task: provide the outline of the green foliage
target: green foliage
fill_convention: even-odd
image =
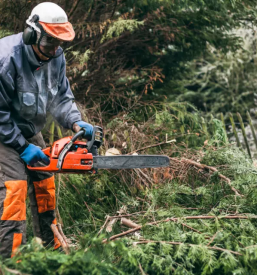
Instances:
[[[14,34],[13,33],[7,30],[3,29],[0,28],[0,39],[6,36],[10,35]]]
[[[136,259],[131,254],[122,242],[113,242],[103,246],[101,242],[101,238],[97,238],[91,235],[85,235],[81,241],[81,246],[79,251],[73,251],[69,256],[62,253],[46,250],[34,240],[29,244],[23,247],[21,251],[22,254],[17,255],[11,259],[7,260],[4,265],[1,266],[2,272],[6,275],[13,274],[10,269],[14,268],[18,268],[21,272],[25,272],[27,274],[58,274],[62,275],[81,274],[126,274],[121,268],[117,267],[115,263],[120,256],[125,257],[128,264],[135,267]]]
[[[225,54],[220,50],[209,46],[209,51],[201,58],[188,63],[184,64],[187,74],[180,79],[176,79],[170,83],[178,91],[169,97],[181,101],[188,101],[193,103],[201,110],[215,114],[221,112],[227,113],[229,109],[232,113],[240,112],[245,115],[245,111],[254,107],[253,97],[256,92],[255,84],[256,66],[256,44],[255,29],[248,25],[246,27],[235,30],[231,33],[243,41],[242,48],[235,53],[231,51]]]
[[[200,170],[174,162],[167,172],[155,171],[155,176],[149,171],[143,171],[151,178],[159,177],[158,184],[148,184],[133,171],[101,171],[96,175],[63,175],[57,178],[58,207],[66,235],[72,240],[74,246],[70,255],[66,255],[43,248],[33,240],[27,245],[13,258],[2,263],[1,268],[4,274],[10,274],[10,269],[31,274],[139,274],[143,271],[147,274],[239,274],[256,274],[257,249],[254,245],[257,241],[256,227],[257,203],[256,183],[257,179],[257,171],[246,154],[236,147],[225,143],[223,126],[219,120],[206,120],[207,131],[213,138],[199,150],[202,142],[206,137],[204,133],[200,136],[194,135],[195,143],[185,139],[192,129],[199,131],[202,127],[202,120],[194,107],[186,104],[172,104],[165,106],[162,112],[155,109],[154,115],[149,112],[149,121],[133,123],[133,113],[116,118],[108,124],[106,138],[110,143],[113,132],[117,132],[116,139],[123,143],[123,137],[133,148],[135,140],[140,144],[141,140],[152,143],[152,137],[163,130],[160,138],[168,133],[173,138],[175,128],[177,136],[181,135],[181,125],[185,134],[176,146],[177,153],[164,145],[162,149],[164,153],[174,156],[180,155],[188,157],[192,148],[198,148],[197,155],[201,163],[217,168],[218,172],[212,173],[208,170]],[[117,211],[125,207],[127,213],[138,213],[127,218],[144,226],[136,235],[132,233],[120,239],[103,244],[102,240],[129,229],[117,222],[109,233],[102,231],[105,235],[96,236],[105,221],[107,215],[117,215]],[[227,183],[219,177],[219,173],[231,179],[231,184],[243,197],[238,197]],[[248,219],[227,219],[226,216],[245,216]],[[147,150],[152,153],[158,153],[160,149],[155,147]],[[203,219],[198,216],[216,216],[212,219]],[[183,139],[189,143],[185,150]],[[197,216],[193,220],[186,217]],[[150,225],[151,221],[160,223]],[[176,219],[164,222],[168,218]],[[168,178],[163,176],[169,172]]]
[[[167,0],[85,1],[74,2],[59,0],[59,4],[65,6],[76,31],[76,39],[66,50],[68,76],[77,99],[81,102],[89,120],[104,123],[105,137],[102,153],[113,146],[125,154],[138,150],[140,154],[166,154],[171,157],[171,167],[164,169],[121,171],[101,171],[96,175],[63,175],[57,178],[58,208],[65,233],[72,241],[74,246],[70,255],[44,249],[32,239],[31,220],[28,220],[28,237],[30,241],[14,258],[2,261],[0,266],[2,274],[13,274],[18,271],[33,274],[251,274],[257,274],[256,223],[257,195],[256,191],[257,171],[245,153],[228,143],[222,123],[210,114],[241,111],[252,107],[256,84],[256,43],[251,24],[256,22],[256,1],[222,0]],[[35,4],[42,1],[4,1],[0,3],[1,16],[0,23],[6,29],[16,33],[23,30],[25,20]],[[119,240],[103,244],[102,240],[127,230],[126,226],[116,223],[108,234],[96,237],[108,214],[115,216],[122,207],[127,209],[127,213],[138,213],[128,217],[144,227],[136,234],[129,234]],[[68,133],[58,127],[49,118],[44,134],[50,136],[49,143]],[[216,172],[180,162],[182,157],[217,168]],[[193,216],[216,216],[212,219],[188,218]],[[243,216],[247,219],[225,219],[229,216]],[[237,189],[242,196],[236,196],[231,186]],[[0,38],[11,33],[1,30]],[[221,175],[230,179],[230,186],[227,180],[221,179]],[[165,223],[166,218],[176,218]],[[168,143],[172,138],[177,141]]]
[[[217,145],[215,146],[223,145],[228,143],[227,138],[226,130],[225,130],[223,126],[222,121],[221,121],[217,119],[212,119],[210,123],[213,130],[212,138],[211,139],[210,144]]]
[[[130,32],[132,32],[139,28],[140,25],[141,27],[144,23],[143,21],[139,22],[136,20],[121,20],[120,18],[120,20],[113,22],[110,27],[109,27],[107,32],[102,38],[101,42],[103,42],[114,37],[118,37],[119,36],[126,30]]]

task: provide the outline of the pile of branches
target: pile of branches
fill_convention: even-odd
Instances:
[[[256,270],[256,244],[257,240],[256,231],[256,188],[257,172],[246,155],[232,145],[220,147],[207,146],[199,159],[187,159],[171,158],[171,164],[168,172],[164,170],[158,182],[144,184],[145,178],[154,175],[144,169],[138,175],[138,180],[142,182],[140,189],[137,182],[128,182],[128,175],[119,172],[112,174],[102,174],[95,178],[86,179],[80,176],[66,176],[61,178],[60,195],[58,206],[65,225],[64,229],[68,237],[73,243],[66,255],[48,251],[34,241],[20,250],[13,259],[4,262],[1,267],[4,274],[21,271],[31,274],[53,274],[89,274],[93,272],[100,274],[214,274],[248,273],[254,274]],[[85,208],[81,220],[75,216],[82,215],[81,208]],[[34,260],[45,264],[33,265]],[[169,173],[169,177],[164,178],[164,173]],[[69,216],[72,221],[68,222]]]
[[[109,149],[112,153],[133,154],[164,154],[170,156],[170,166],[162,169],[135,169],[128,171],[100,171],[99,174],[90,176],[65,174],[57,177],[57,216],[66,237],[62,233],[64,250],[67,254],[50,251],[43,248],[42,244],[34,240],[24,247],[11,259],[1,263],[2,274],[22,272],[29,274],[161,274],[207,274],[256,273],[256,224],[257,194],[256,188],[257,172],[250,159],[239,148],[225,142],[223,125],[217,121],[204,122],[197,112],[191,112],[193,107],[187,104],[169,104],[158,111],[149,105],[147,109],[148,119],[144,116],[139,120],[140,111],[135,120],[134,113],[124,114],[115,118],[104,127],[105,131],[104,143],[101,150],[103,156]],[[31,228],[29,223],[29,233]]]

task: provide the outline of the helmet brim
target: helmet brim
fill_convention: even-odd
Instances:
[[[72,41],[75,37],[75,33],[73,28],[70,22],[62,23],[46,23],[39,21],[39,22],[42,26],[45,32],[51,36],[63,41]]]

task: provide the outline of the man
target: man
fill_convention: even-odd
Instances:
[[[64,41],[72,41],[75,36],[72,26],[68,21],[67,16],[63,9],[54,3],[46,2],[40,4],[34,8],[27,22],[28,26],[24,32],[0,39],[0,179],[0,257],[11,257],[18,246],[26,242],[26,207],[25,203],[27,192],[27,184],[30,201],[33,221],[33,229],[36,236],[41,238],[46,246],[53,245],[57,248],[61,245],[54,236],[50,227],[52,223],[56,223],[55,214],[55,190],[54,177],[51,173],[33,172],[27,170],[26,164],[32,165],[39,161],[49,163],[48,157],[39,149],[46,147],[40,132],[45,125],[46,113],[50,112],[53,116],[62,126],[75,132],[81,127],[86,129],[86,138],[92,138],[93,126],[81,120],[81,115],[76,106],[66,75],[66,65],[64,55],[60,45]]]

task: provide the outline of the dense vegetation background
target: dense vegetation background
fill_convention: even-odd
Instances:
[[[256,180],[257,170],[244,151],[229,143],[223,125],[218,119],[221,112],[225,114],[240,112],[245,119],[247,110],[255,115],[254,95],[256,91],[256,23],[257,1],[221,0],[101,0],[69,0],[54,1],[65,9],[76,32],[76,38],[72,43],[64,45],[67,64],[67,75],[79,106],[86,120],[104,128],[105,138],[101,153],[113,147],[125,154],[136,151],[141,154],[165,154],[170,156],[171,163],[168,169],[148,169],[128,171],[102,171],[96,176],[64,175],[56,177],[58,200],[58,219],[72,243],[70,255],[43,249],[39,241],[33,240],[14,258],[1,263],[2,274],[42,274],[257,274],[256,225]],[[34,6],[42,1],[28,0],[0,0],[0,37],[23,31],[26,20]],[[49,143],[67,133],[49,119],[44,134]],[[144,227],[123,236],[117,241],[114,235],[132,228],[131,221]],[[113,219],[100,230],[108,216],[121,216]],[[28,216],[28,238],[33,239]],[[105,238],[114,239],[106,243]]]

